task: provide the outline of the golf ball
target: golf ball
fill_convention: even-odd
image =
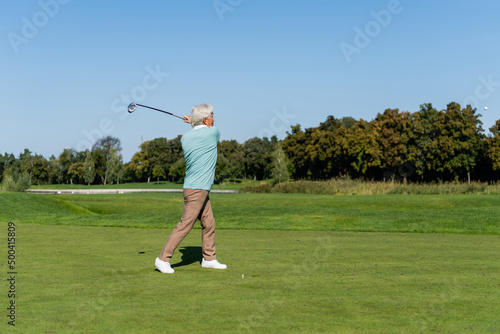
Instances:
[[[489,108],[486,106],[485,105],[484,110],[487,110]]]

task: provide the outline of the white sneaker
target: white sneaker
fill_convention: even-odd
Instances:
[[[171,267],[169,262],[167,262],[163,261],[158,258],[156,258],[155,262],[155,266],[160,272],[165,273],[174,273],[174,269],[172,268]]]
[[[202,267],[205,268],[221,269],[225,269],[228,267],[226,266],[228,265],[219,263],[216,259],[210,261],[206,261],[203,257],[202,262]]]

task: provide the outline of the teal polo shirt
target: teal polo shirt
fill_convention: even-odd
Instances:
[[[201,127],[193,130],[183,135],[181,141],[184,157],[186,164],[186,174],[183,189],[200,189],[209,191],[214,182],[215,171],[217,159],[217,145],[220,138],[220,132],[215,126],[210,127]]]

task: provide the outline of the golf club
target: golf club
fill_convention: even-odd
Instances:
[[[137,104],[133,102],[128,105],[128,112],[131,113],[135,111],[137,106],[141,106],[142,107],[151,109],[162,112],[169,115],[179,118],[184,120],[185,118],[174,114],[160,109],[155,108],[140,104]]]

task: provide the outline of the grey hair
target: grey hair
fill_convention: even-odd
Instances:
[[[201,104],[192,108],[191,113],[191,117],[190,122],[193,128],[194,127],[203,124],[203,119],[206,118],[208,119],[213,112],[213,106],[209,104]]]

